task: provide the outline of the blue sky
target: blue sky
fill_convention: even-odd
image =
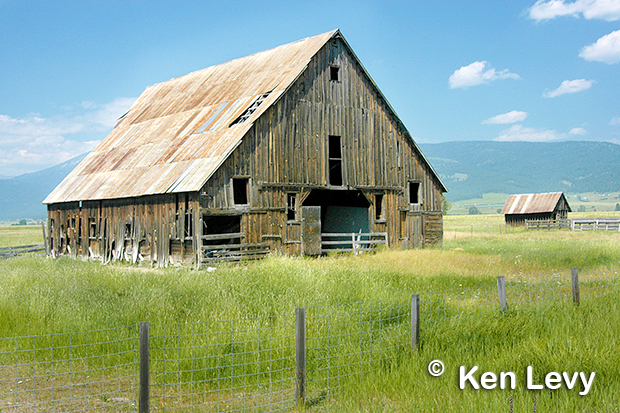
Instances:
[[[592,140],[620,143],[620,0],[438,1],[210,1],[165,2],[153,1],[66,1],[44,2],[0,0],[0,178],[47,168],[91,149],[109,133],[117,120],[147,86],[209,66],[320,33],[339,28],[418,143],[434,143],[461,140],[516,140],[539,141]]]

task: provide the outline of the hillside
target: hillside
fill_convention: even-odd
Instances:
[[[479,198],[486,193],[504,193],[508,194],[521,193],[562,191],[572,193],[603,192],[616,192],[620,190],[620,145],[610,143],[578,141],[546,143],[522,142],[465,141],[434,144],[420,144],[422,151],[429,160],[449,190],[446,198],[450,201],[457,201],[465,199]]]
[[[3,195],[0,198],[0,221],[7,221],[16,220],[24,218],[29,219],[40,219],[44,220],[46,217],[46,207],[41,203],[45,198],[81,161],[88,154],[83,154],[56,166],[32,173],[20,175],[16,177],[8,179],[0,179],[0,193]]]

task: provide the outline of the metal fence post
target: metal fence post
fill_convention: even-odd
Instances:
[[[497,276],[498,295],[501,311],[506,311],[507,309],[507,301],[506,290],[505,277],[503,276],[499,276],[498,278]]]
[[[576,268],[572,268],[571,270],[572,286],[573,300],[576,305],[579,306],[580,302],[580,295],[579,282],[578,269]]]
[[[411,347],[412,351],[418,350],[419,338],[419,327],[420,323],[419,310],[419,294],[413,294],[411,297]]]
[[[139,413],[149,413],[149,322],[141,322],[139,332]]]
[[[306,371],[305,360],[305,308],[299,306],[296,310],[295,348],[295,364],[296,368],[295,373],[295,398],[298,409],[305,405],[305,375]]]

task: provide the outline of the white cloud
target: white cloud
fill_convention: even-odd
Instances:
[[[112,128],[115,126],[121,116],[125,114],[134,102],[135,102],[136,98],[116,98],[115,100],[109,103],[101,105],[93,104],[91,102],[83,102],[83,104],[88,103],[94,111],[89,113],[85,117],[88,123],[93,125],[97,125],[107,129]]]
[[[620,30],[617,30],[600,38],[594,43],[581,49],[579,56],[589,61],[596,61],[610,64],[614,64],[620,62]]]
[[[65,161],[85,152],[92,150],[105,135],[115,124],[119,117],[124,114],[135,100],[134,98],[117,98],[112,102],[101,105],[90,103],[81,105],[85,112],[78,114],[62,114],[53,116],[49,118],[43,118],[37,115],[30,115],[19,118],[15,118],[5,115],[0,115],[0,175],[18,175],[24,173],[37,171]]]
[[[577,0],[573,2],[567,2],[564,0],[538,0],[529,10],[529,17],[538,21],[543,20],[547,20],[562,16],[569,16],[578,17],[581,15],[588,20],[593,19],[600,19],[608,21],[613,21],[620,20],[620,0]]]
[[[565,138],[565,134],[558,133],[554,130],[550,130],[530,128],[526,128],[521,125],[513,125],[510,129],[503,131],[501,135],[494,139],[496,141],[517,141],[540,142],[544,142],[557,140]]]
[[[569,135],[585,135],[588,133],[587,130],[581,127],[571,129],[568,133],[569,133]]]
[[[560,86],[556,89],[552,91],[543,92],[543,96],[549,98],[553,98],[565,94],[572,93],[576,93],[585,90],[589,89],[595,82],[594,80],[577,79],[575,80],[566,80],[562,82]]]
[[[528,115],[526,112],[513,110],[513,111],[495,116],[490,118],[483,121],[482,124],[508,124],[522,121],[526,119]]]
[[[620,116],[615,116],[609,123],[609,125],[614,126],[620,125]]]
[[[509,72],[508,69],[498,72],[494,68],[487,66],[488,62],[484,61],[477,61],[467,66],[464,66],[457,70],[450,76],[449,81],[450,86],[452,89],[459,88],[466,88],[482,84],[487,84],[494,80],[511,78],[512,79],[520,79],[519,75]]]

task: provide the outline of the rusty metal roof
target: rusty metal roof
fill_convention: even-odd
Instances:
[[[508,198],[501,212],[503,214],[529,214],[553,212],[560,201],[564,197],[562,192],[556,192],[552,193],[544,193],[530,194],[510,195]],[[570,213],[570,207],[568,207],[569,211]]]
[[[313,57],[331,38],[340,37],[358,62],[360,62],[338,29],[204,69],[148,87],[111,132],[54,190],[42,203],[48,204],[86,200],[125,198],[157,194],[191,192],[199,191],[207,181],[239,144],[254,122],[287,91],[307,67]],[[370,76],[360,64],[362,68],[421,156],[445,193],[447,189]],[[233,124],[241,115],[247,118],[244,122]]]
[[[276,101],[293,83],[324,44],[340,32],[335,30],[207,68],[148,87],[112,131],[52,192],[43,202],[47,204],[62,202],[134,197],[146,195],[198,191],[237,146],[257,118]],[[230,126],[239,116],[259,98],[264,99],[244,122]]]

